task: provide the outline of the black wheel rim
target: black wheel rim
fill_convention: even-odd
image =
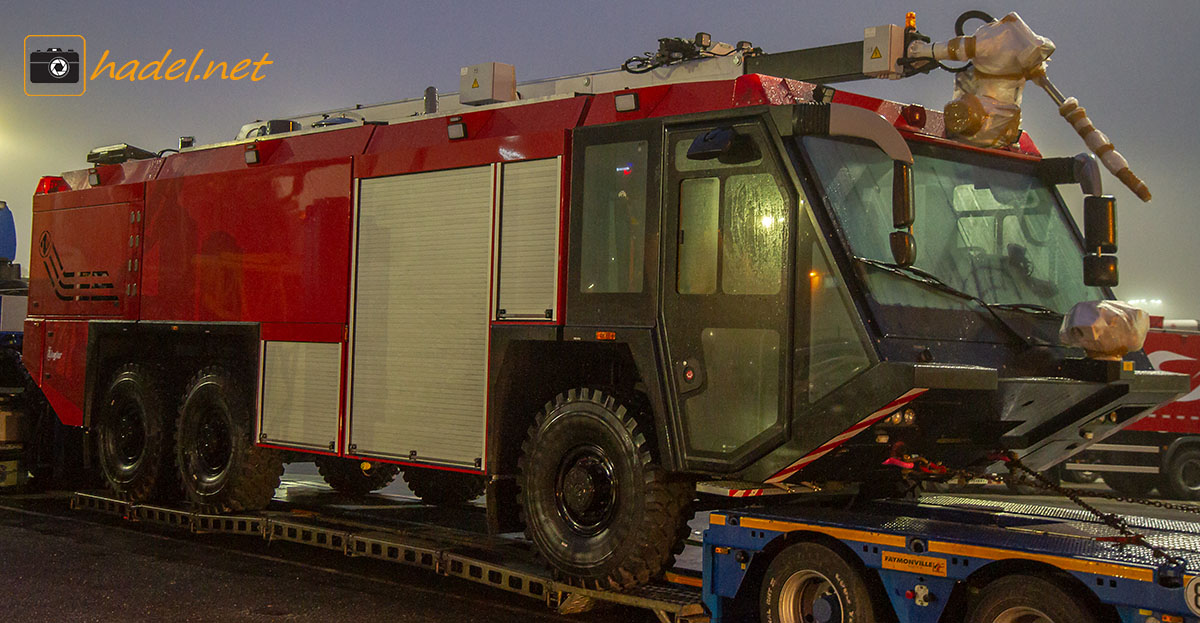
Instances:
[[[122,393],[113,398],[110,425],[104,440],[107,456],[116,472],[126,474],[135,471],[139,465],[146,450],[146,427],[145,414],[140,402],[126,394]]]
[[[556,499],[558,512],[572,531],[582,536],[594,536],[608,527],[613,517],[617,502],[617,479],[613,462],[602,448],[594,445],[575,447],[560,463],[556,479]]]
[[[1196,491],[1200,490],[1200,458],[1194,458],[1188,457],[1181,465],[1179,471],[1181,483],[1187,489],[1191,491]]]
[[[231,430],[227,410],[219,401],[206,400],[195,406],[193,413],[196,434],[194,438],[195,442],[191,452],[192,473],[200,482],[211,483],[220,479],[228,468],[232,454]]]

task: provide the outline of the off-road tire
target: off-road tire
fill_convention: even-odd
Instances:
[[[1091,592],[1072,590],[1049,578],[1033,574],[1004,576],[984,585],[969,603],[966,623],[1000,623],[1025,620],[1048,621],[1052,623],[1093,623],[1098,620],[1093,605],[1080,595]]]
[[[261,510],[267,506],[280,482],[283,471],[282,454],[275,450],[255,446],[252,437],[252,413],[249,396],[233,379],[232,375],[223,367],[213,366],[202,369],[187,383],[176,426],[176,455],[185,494],[189,500],[208,512],[246,511]]]
[[[371,463],[369,470],[362,470],[362,461],[332,457],[320,457],[314,460],[320,474],[326,483],[337,492],[345,495],[360,496],[385,488],[394,481],[400,470],[398,465],[383,463]]]
[[[165,407],[166,400],[160,388],[157,370],[134,364],[126,364],[115,371],[98,410],[96,421],[97,454],[104,479],[109,488],[124,499],[134,502],[178,499],[181,495],[174,454],[174,420]]]
[[[1158,485],[1159,475],[1152,474],[1121,472],[1102,472],[1101,476],[1108,487],[1114,491],[1123,495],[1140,497],[1148,494]]]
[[[427,468],[407,467],[402,471],[402,478],[414,495],[429,504],[441,506],[452,506],[461,505],[477,498],[485,492],[487,481],[485,476]]]
[[[1161,476],[1159,487],[1161,493],[1174,499],[1189,500],[1200,500],[1200,448],[1190,447],[1178,450],[1171,458]]]
[[[691,481],[670,475],[655,464],[636,414],[602,390],[584,387],[560,394],[537,414],[522,447],[518,479],[522,516],[528,537],[562,580],[588,588],[626,590],[651,581],[670,565],[687,535],[694,485]]]
[[[816,620],[814,610],[829,608],[830,620],[848,623],[873,623],[879,621],[870,589],[861,572],[839,552],[819,543],[800,542],[783,549],[771,561],[766,570],[760,589],[760,615],[763,623],[791,623]]]

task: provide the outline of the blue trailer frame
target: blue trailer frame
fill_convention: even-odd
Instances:
[[[949,496],[929,496],[917,501],[876,501],[865,511],[795,505],[713,512],[703,542],[703,600],[715,623],[737,620],[759,608],[761,582],[771,558],[798,542],[816,542],[838,553],[860,571],[876,601],[888,601],[899,623],[930,623],[960,620],[970,593],[987,590],[986,581],[1013,574],[1046,574],[1072,589],[1090,592],[1106,617],[1125,623],[1194,623],[1200,620],[1200,523],[1126,516],[1131,528],[1185,563],[1181,566],[1158,558],[1146,547],[1118,541],[1116,532],[1086,511]]]

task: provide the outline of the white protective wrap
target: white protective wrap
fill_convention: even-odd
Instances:
[[[1083,348],[1089,357],[1097,359],[1120,360],[1126,353],[1141,349],[1149,328],[1149,315],[1143,310],[1121,301],[1104,300],[1082,302],[1075,305],[1064,318],[1060,330],[1060,338],[1065,345]]]
[[[1016,13],[1010,13],[1000,19],[981,26],[973,36],[973,46],[965,42],[957,46],[962,52],[951,57],[970,57],[972,66],[956,75],[953,100],[947,105],[948,127],[955,136],[970,143],[985,147],[1003,147],[1014,143],[1020,138],[1020,109],[1023,89],[1028,75],[1042,71],[1044,64],[1055,49],[1053,42],[1034,33]],[[938,44],[934,48],[935,54],[941,49]]]

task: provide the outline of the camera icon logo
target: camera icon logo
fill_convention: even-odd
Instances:
[[[25,94],[32,96],[81,96],[86,90],[86,72],[85,68],[86,42],[82,36],[74,35],[29,35],[25,41],[28,62],[25,83]]]
[[[44,51],[39,50],[29,53],[29,77],[31,83],[79,83],[79,54],[73,50],[64,50],[60,48],[50,48]]]

